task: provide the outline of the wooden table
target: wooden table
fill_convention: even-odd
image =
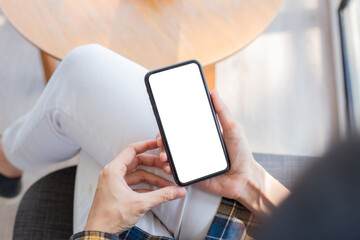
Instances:
[[[0,7],[8,19],[19,32],[42,51],[42,56],[46,78],[50,77],[56,66],[49,56],[60,60],[72,49],[80,45],[91,43],[98,43],[140,64],[149,69],[153,69],[191,59],[197,59],[202,63],[210,89],[214,88],[215,80],[215,63],[235,53],[247,45],[265,30],[275,16],[281,4],[281,0],[151,0],[0,0]]]

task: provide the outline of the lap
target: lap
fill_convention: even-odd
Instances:
[[[185,198],[162,204],[155,207],[138,222],[136,226],[154,236],[159,236],[174,237],[178,239],[203,239],[207,232],[215,215],[222,197],[209,194],[191,186],[187,188],[188,193]],[[81,152],[79,158],[79,163],[77,171],[75,187],[74,212],[74,232],[80,231],[84,228],[96,188],[98,175],[102,168],[101,165],[85,152]],[[162,170],[146,167],[141,167],[145,170],[162,176],[173,182],[172,176],[165,174]],[[151,188],[151,186],[144,185],[138,185],[134,188]]]
[[[61,161],[70,156],[76,154],[79,149],[85,154],[79,164],[76,184],[75,197],[76,205],[75,214],[76,230],[80,230],[85,222],[90,208],[97,183],[97,176],[101,169],[129,144],[135,142],[147,139],[154,139],[158,130],[144,82],[144,76],[147,70],[141,66],[99,45],[87,45],[72,50],[64,59],[58,67],[33,110],[9,129],[7,136],[17,136],[17,139],[8,139],[7,143],[14,149],[11,159],[18,162],[24,167],[23,156],[28,156],[28,169],[35,169],[42,166],[46,163]],[[205,193],[189,186],[187,197],[182,199],[163,204],[152,209],[152,213],[158,218],[175,237],[181,237],[180,231],[187,231],[195,236],[205,233],[215,213],[221,198],[216,196]],[[161,176],[172,180],[172,176],[166,175],[163,171],[151,168],[146,171],[154,171]],[[36,160],[41,158],[42,162]]]

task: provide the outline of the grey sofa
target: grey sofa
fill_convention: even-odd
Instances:
[[[29,188],[21,201],[16,217],[14,229],[13,239],[26,239],[30,240],[45,239],[67,239],[72,235],[73,219],[73,210],[74,184],[76,172],[76,167],[70,167],[52,173],[42,178]],[[296,181],[304,171],[314,160],[314,158],[308,157],[289,156],[265,154],[254,154],[255,159],[272,175],[286,186],[291,189]]]

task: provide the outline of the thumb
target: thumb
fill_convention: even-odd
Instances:
[[[215,111],[218,116],[219,120],[224,131],[225,132],[231,131],[232,130],[232,126],[233,118],[228,108],[221,99],[216,89],[211,92],[211,96]]]
[[[149,204],[149,208],[151,208],[162,203],[163,203],[180,198],[184,197],[186,194],[186,189],[182,187],[170,186],[169,187],[165,187],[151,192],[145,193],[143,193]]]

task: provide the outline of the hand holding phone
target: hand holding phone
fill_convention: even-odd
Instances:
[[[223,137],[226,148],[228,152],[231,165],[231,169],[227,172],[221,175],[196,183],[196,186],[204,190],[213,194],[241,201],[242,195],[246,195],[246,186],[250,179],[259,180],[258,176],[254,170],[258,168],[257,164],[253,157],[252,152],[246,138],[245,134],[241,125],[235,120],[226,106],[219,97],[217,91],[212,91],[211,96],[215,111],[218,117],[223,130]],[[157,137],[157,142],[159,149],[159,155],[160,161],[164,163],[168,162],[168,158],[164,148],[163,142],[159,133]],[[163,169],[166,173],[171,174],[171,170],[169,166],[165,164]]]
[[[223,130],[223,137],[229,156],[231,164],[231,169],[227,172],[221,175],[196,183],[196,186],[204,190],[213,194],[236,200],[242,204],[247,208],[259,219],[267,219],[273,209],[280,204],[283,200],[287,198],[290,193],[280,182],[275,179],[263,168],[257,163],[253,157],[252,152],[246,138],[243,128],[233,117],[228,109],[222,101],[216,91],[212,91],[211,96],[215,110]],[[157,142],[159,149],[160,161],[166,163],[168,159],[163,146],[161,137],[159,135]],[[165,163],[163,168],[166,173],[172,173]]]
[[[230,169],[230,164],[227,152],[223,141],[219,124],[211,101],[210,96],[200,63],[194,60],[192,60],[150,72],[145,76],[145,81],[149,96],[164,144],[175,180],[178,185],[184,186],[210,178],[226,172]]]

